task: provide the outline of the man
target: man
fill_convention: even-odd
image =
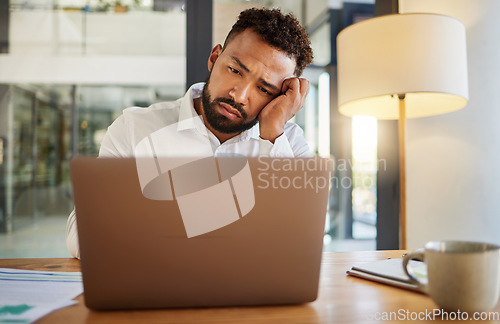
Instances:
[[[218,156],[229,153],[250,156],[291,157],[309,157],[310,153],[301,129],[295,124],[287,122],[302,108],[309,89],[309,81],[300,77],[304,69],[312,60],[312,51],[307,34],[292,15],[284,15],[277,9],[250,9],[242,12],[226,38],[224,45],[218,45],[213,48],[208,60],[209,77],[206,83],[195,84],[189,89],[184,97],[174,102],[157,103],[147,108],[129,108],[109,127],[100,149],[99,156],[112,157],[140,156],[140,141],[156,133],[154,149],[157,156],[205,155],[207,146],[210,155]],[[66,237],[68,249],[73,256],[79,257],[76,217],[74,210],[68,218]]]

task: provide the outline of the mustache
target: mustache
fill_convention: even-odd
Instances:
[[[213,100],[213,103],[223,103],[227,104],[231,106],[239,112],[243,118],[244,119],[248,118],[246,113],[243,109],[241,105],[230,98],[228,98],[220,97]]]

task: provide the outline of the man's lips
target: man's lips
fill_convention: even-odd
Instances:
[[[222,114],[231,119],[242,118],[241,114],[238,110],[234,108],[230,105],[222,102],[220,102],[218,103],[221,108],[221,110],[220,108]]]

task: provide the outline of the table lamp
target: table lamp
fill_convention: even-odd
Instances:
[[[341,31],[337,37],[338,99],[340,113],[347,116],[362,115],[374,116],[380,119],[398,119],[400,196],[400,234],[400,249],[406,249],[406,180],[405,159],[406,119],[441,114],[457,110],[467,105],[468,97],[467,66],[465,27],[460,21],[452,17],[435,14],[418,13],[416,14],[395,14],[368,19],[352,25]]]

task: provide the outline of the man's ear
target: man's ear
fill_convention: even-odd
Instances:
[[[213,48],[208,60],[208,69],[210,73],[216,61],[222,52],[222,46],[219,44]]]

